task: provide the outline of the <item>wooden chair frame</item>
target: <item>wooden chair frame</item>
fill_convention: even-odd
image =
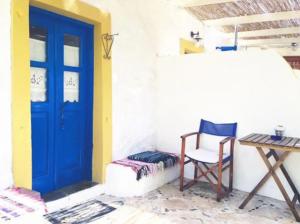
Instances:
[[[205,177],[208,182],[211,186],[213,190],[217,193],[217,201],[219,201],[226,196],[232,191],[233,187],[233,167],[234,149],[235,137],[227,137],[220,141],[219,146],[219,159],[218,163],[214,164],[210,167],[208,165],[209,163],[202,162],[200,161],[194,160],[190,158],[185,155],[186,140],[187,138],[195,135],[197,136],[196,141],[196,149],[194,150],[199,150],[200,144],[200,137],[201,133],[197,132],[193,132],[181,136],[182,142],[181,149],[180,172],[180,192],[190,187],[196,183],[199,178]],[[195,165],[194,175],[194,179],[190,181],[184,185],[184,165],[185,165],[191,162]],[[222,172],[229,168],[229,185],[227,189],[222,183]],[[228,142],[230,142],[230,156],[224,159],[223,158],[224,145]],[[207,175],[211,174],[212,178],[216,181],[216,183]],[[189,160],[185,161],[186,156]],[[198,176],[198,170],[201,173]],[[200,163],[204,166],[201,168]],[[217,171],[217,174],[214,172]]]

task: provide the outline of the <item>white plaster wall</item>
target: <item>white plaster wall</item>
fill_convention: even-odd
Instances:
[[[11,127],[11,76],[10,67],[11,63],[10,52],[10,1],[0,1],[0,25],[1,29],[0,48],[0,100],[1,104],[0,123],[1,126],[0,131],[0,189],[6,188],[12,184],[12,150]]]
[[[157,78],[158,82],[157,127],[157,140],[158,148],[166,149],[170,151],[180,152],[180,135],[198,130],[201,117],[216,122],[238,122],[238,138],[253,132],[273,134],[273,128],[280,123],[286,127],[286,136],[300,136],[300,106],[299,102],[300,96],[300,78],[278,54],[272,51],[249,51],[247,52],[219,52],[194,55],[190,55],[161,58],[158,62],[158,71]],[[267,171],[263,162],[254,148],[243,146],[236,144],[235,153],[235,165],[234,188],[250,192]],[[300,187],[299,165],[300,159],[300,153],[292,153],[286,161],[286,167],[298,188]],[[272,179],[261,189],[260,194],[282,199],[281,194]],[[192,170],[188,170],[186,175],[191,177]],[[209,145],[204,140],[204,145]]]
[[[180,37],[184,37],[188,38],[189,32],[193,29],[195,30],[202,25],[183,10],[176,7],[165,0],[153,0],[149,1],[141,0],[84,0],[84,2],[91,4],[111,13],[112,23],[112,33],[119,33],[115,40],[113,47],[113,59],[112,63],[113,79],[113,160],[123,158],[130,154],[147,149],[155,148],[155,138],[156,126],[154,117],[156,104],[156,63],[157,55],[179,55],[179,41]]]

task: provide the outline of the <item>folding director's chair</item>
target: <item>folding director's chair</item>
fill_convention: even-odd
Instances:
[[[200,127],[198,132],[189,133],[181,136],[182,142],[181,155],[180,168],[181,166],[180,179],[180,192],[188,188],[196,183],[199,178],[205,177],[211,186],[213,190],[215,190],[217,194],[217,201],[219,201],[230,192],[232,191],[233,177],[233,164],[234,146],[236,135],[237,123],[216,124],[202,119],[200,123]],[[219,150],[213,150],[205,149],[200,147],[200,138],[201,134],[207,134],[217,136],[222,136],[226,138],[219,142]],[[194,179],[190,181],[184,185],[184,165],[185,165],[191,162],[195,165],[194,175]],[[196,135],[196,149],[194,150],[186,151],[186,140],[188,137]],[[229,174],[229,188],[225,187],[222,183],[222,172],[228,168],[230,169]],[[224,144],[230,141],[230,152],[225,154],[224,150]],[[212,179],[216,180],[216,185],[214,182]],[[217,170],[217,174],[215,173]],[[200,173],[198,176],[198,172]]]

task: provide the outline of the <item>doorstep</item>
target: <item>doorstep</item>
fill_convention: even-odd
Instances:
[[[93,182],[83,182],[78,184],[69,186],[42,196],[45,201],[47,209],[48,212],[52,212],[68,206],[70,206],[79,203],[83,201],[86,201],[99,195],[104,193],[104,185],[95,183]]]

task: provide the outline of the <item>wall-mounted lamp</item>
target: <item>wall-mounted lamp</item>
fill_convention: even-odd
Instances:
[[[107,34],[103,34],[101,40],[102,38],[103,49],[104,47],[104,52],[105,54],[103,56],[104,58],[109,60],[110,58],[111,60],[111,51],[114,40],[114,38],[116,35],[120,35],[118,33],[116,34],[111,34],[105,33]]]
[[[194,33],[192,30],[190,33],[191,38],[192,38],[196,43],[201,42],[199,41],[203,39],[201,38],[200,35],[199,31]]]

